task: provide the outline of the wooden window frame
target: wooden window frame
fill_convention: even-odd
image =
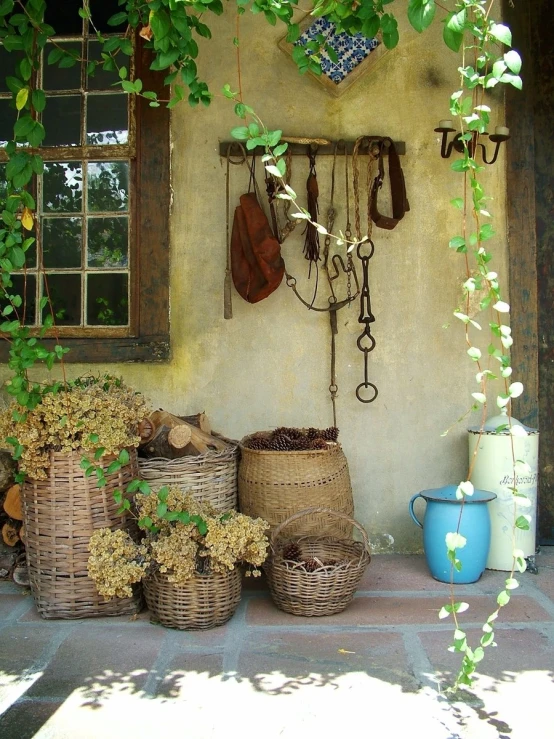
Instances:
[[[170,163],[170,113],[163,104],[157,108],[150,107],[148,99],[137,96],[135,103],[136,149],[133,207],[134,234],[130,247],[133,252],[131,279],[130,331],[124,336],[87,336],[84,329],[82,336],[60,336],[60,344],[70,350],[63,361],[75,363],[164,362],[170,355],[169,296],[169,249]],[[157,92],[160,98],[164,97],[163,74],[150,71],[151,53],[138,42],[135,57],[136,76],[142,80],[144,89]],[[0,361],[6,362],[9,358],[9,342],[3,340],[0,344]],[[54,345],[55,339],[45,337],[44,344],[50,348]]]

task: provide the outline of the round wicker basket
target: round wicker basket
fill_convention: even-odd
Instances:
[[[327,450],[295,451],[264,451],[251,449],[244,445],[247,438],[241,444],[241,458],[238,475],[239,508],[242,513],[267,520],[272,530],[295,513],[309,508],[330,509],[351,516],[353,512],[353,497],[347,460],[339,443],[330,443]],[[348,518],[338,520],[322,510],[318,513],[306,514],[292,525],[288,533],[298,535],[327,535],[350,538],[353,530]]]
[[[370,561],[370,547],[367,535],[363,527],[352,518],[328,509],[316,508],[302,511],[292,516],[275,529],[270,538],[270,555],[264,566],[271,595],[276,607],[288,613],[300,616],[325,616],[341,612],[351,603],[361,578]],[[300,537],[284,539],[281,535],[284,528],[305,516],[325,511],[331,515],[345,520],[360,532],[363,542],[340,540],[330,537]],[[301,561],[286,559],[283,555],[284,549],[292,544],[301,552]]]
[[[179,629],[207,629],[222,625],[232,617],[240,601],[242,581],[240,569],[236,568],[217,573],[197,574],[182,586],[169,582],[166,574],[158,572],[148,576],[143,582],[146,603],[151,613],[151,620],[164,626]]]
[[[163,458],[140,458],[139,463],[141,477],[149,483],[153,489],[157,490],[164,485],[175,486],[189,493],[200,502],[208,502],[218,511],[226,512],[237,508],[237,487],[238,445],[235,443],[222,452],[210,452],[197,456],[187,456],[171,460]]]
[[[78,451],[67,453],[51,453],[47,480],[26,479],[21,489],[21,493],[26,533],[26,550],[31,590],[37,609],[43,618],[74,619],[92,617],[126,615],[138,612],[143,604],[139,587],[134,597],[107,600],[100,595],[93,580],[88,576],[89,538],[99,528],[134,530],[134,521],[128,516],[118,514],[119,504],[112,498],[115,490],[125,491],[129,482],[138,476],[136,449],[129,449],[130,461],[114,474],[106,474],[106,487],[97,488],[95,475],[87,477],[81,466],[82,453]],[[105,469],[116,457],[105,457],[103,463]]]

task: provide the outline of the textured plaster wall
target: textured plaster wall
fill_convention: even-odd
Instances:
[[[340,311],[337,370],[339,435],[350,464],[357,519],[366,526],[375,547],[384,551],[415,551],[421,547],[421,533],[408,518],[407,502],[416,491],[460,480],[465,474],[467,453],[466,420],[444,437],[440,436],[470,405],[474,368],[466,356],[461,324],[451,318],[465,273],[464,259],[447,249],[448,239],[459,230],[459,217],[447,201],[460,193],[461,179],[440,156],[439,136],[432,131],[440,118],[448,118],[448,96],[457,86],[457,58],[441,43],[441,23],[421,37],[402,23],[400,48],[389,52],[341,98],[334,98],[316,81],[299,75],[294,64],[277,46],[282,30],[246,13],[241,23],[242,82],[245,101],[252,105],[270,128],[282,128],[287,134],[353,139],[362,134],[382,134],[406,142],[407,155],[402,158],[411,210],[394,232],[375,230],[376,253],[371,263],[372,308],[376,318],[373,330],[377,345],[370,359],[370,377],[380,390],[376,402],[364,406],[354,398],[354,389],[363,377],[362,355],[356,348],[358,307]],[[236,439],[256,430],[285,425],[324,427],[333,424],[329,393],[329,326],[327,317],[305,310],[284,283],[270,298],[253,307],[233,293],[234,319],[223,320],[223,282],[226,249],[225,162],[218,157],[218,144],[238,122],[229,101],[218,95],[208,109],[175,108],[172,113],[171,324],[172,360],[164,366],[130,365],[111,367],[144,392],[155,405],[179,413],[206,410],[215,428]],[[202,43],[200,71],[215,93],[227,82],[237,88],[234,17],[209,18],[214,39]],[[503,188],[503,160],[485,174],[498,234],[495,240],[496,270],[506,278]],[[301,237],[285,242],[282,252],[288,266],[309,293]],[[325,215],[329,193],[329,162],[318,160],[322,211]],[[246,173],[233,170],[233,204],[247,185]],[[492,98],[492,126],[502,123],[502,100]],[[296,161],[294,185],[300,193],[307,169]],[[344,201],[340,197],[336,227],[344,228]],[[75,374],[87,369],[77,365]]]

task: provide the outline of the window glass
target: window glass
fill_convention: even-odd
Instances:
[[[45,268],[81,268],[82,240],[82,218],[48,218],[44,217],[42,221],[43,263]]]
[[[45,162],[43,178],[43,212],[60,212],[69,213],[82,211],[82,162]]]
[[[7,318],[17,315],[27,325],[32,325],[36,323],[36,318],[35,314],[36,308],[36,276],[32,274],[27,275],[21,274],[14,274],[12,277],[12,287],[0,290],[1,294],[0,299],[0,311],[3,311],[6,306],[11,302],[7,296],[10,295],[18,295],[22,297],[23,301],[22,306],[15,309]]]
[[[81,142],[81,107],[82,103],[81,96],[71,96],[49,97],[45,109],[42,114],[42,121],[47,133],[42,145],[49,147],[60,146],[78,146]]]
[[[128,94],[122,94],[100,95],[89,95],[87,99],[87,118],[86,143],[92,145],[103,145],[126,144],[128,140]]]
[[[62,67],[59,63],[53,64],[48,64],[48,57],[50,53],[56,47],[69,51],[78,58],[82,58],[82,45],[80,42],[68,43],[62,43],[58,42],[55,47],[53,43],[47,44],[44,52],[43,71],[43,88],[46,92],[58,90],[79,90],[81,87],[81,62],[79,61],[72,66],[68,67],[63,66],[66,60],[65,56],[62,61]]]
[[[119,76],[117,70],[111,71],[105,71],[100,64],[97,64],[93,74],[87,76],[86,87],[91,90],[113,90],[113,83],[119,81]],[[98,62],[102,62],[101,51],[101,44],[97,41],[89,41],[88,46],[88,61]],[[128,58],[124,65],[128,68]]]
[[[89,212],[126,211],[128,207],[129,195],[129,163],[124,161],[116,161],[112,162],[89,162],[87,180],[87,196]]]
[[[77,326],[81,324],[81,278],[80,274],[48,274],[46,280],[46,285],[43,281],[43,293],[50,296],[56,324],[60,326]],[[50,307],[46,306],[43,310],[43,316],[50,313]]]
[[[88,267],[105,269],[124,268],[128,266],[128,217],[102,218],[88,218]]]
[[[111,274],[90,274],[87,278],[87,325],[120,326],[127,325],[129,321],[128,304],[128,274]]]

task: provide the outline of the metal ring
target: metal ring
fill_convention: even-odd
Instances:
[[[286,281],[287,286],[292,287],[294,287],[296,284],[296,278],[295,278],[291,276],[287,276]]]
[[[330,384],[328,389],[331,394],[336,394],[338,391],[338,385],[334,384]]]
[[[375,247],[372,241],[369,239],[364,242],[359,242],[356,249],[357,255],[360,260],[369,259],[373,257],[375,251]],[[370,252],[368,255],[362,256],[361,250],[367,246],[371,247],[370,248]]]
[[[366,331],[363,332],[358,338],[356,343],[358,348],[362,353],[367,354],[374,350],[376,345],[376,341],[374,337],[368,332],[366,326]],[[362,343],[366,337],[370,342],[369,347],[364,347]]]
[[[378,394],[378,390],[376,386],[372,383],[366,382],[362,382],[357,387],[355,393],[358,400],[363,403],[371,403],[376,399]],[[366,399],[362,398],[360,392],[362,388],[370,388],[375,392],[372,398]]]

